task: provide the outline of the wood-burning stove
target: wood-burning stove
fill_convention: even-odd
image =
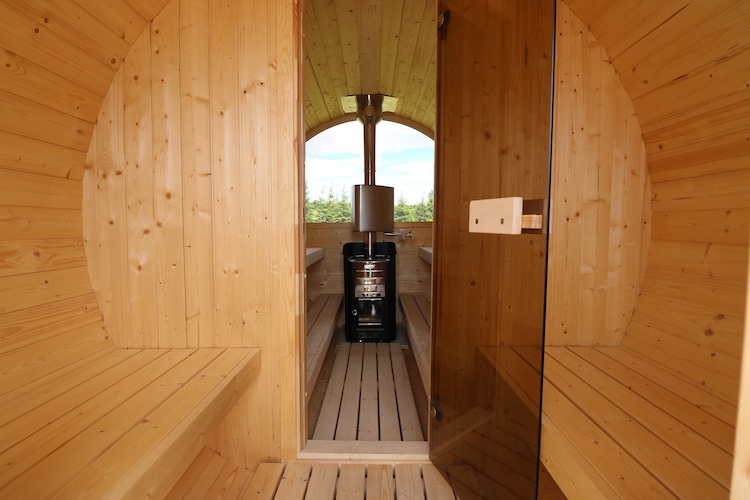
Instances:
[[[374,242],[372,254],[368,254],[365,243],[348,243],[344,245],[345,317],[345,326],[346,340],[350,342],[381,341],[390,342],[396,338],[396,283],[395,279],[396,257],[396,248],[394,242]]]

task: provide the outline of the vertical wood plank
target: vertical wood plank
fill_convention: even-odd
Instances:
[[[179,2],[169,2],[152,23],[151,39],[152,50],[153,132],[154,164],[156,165],[154,183],[154,208],[156,220],[158,325],[160,347],[183,347],[187,345],[185,318],[185,265],[184,260],[182,172],[180,160],[181,156],[180,76],[179,15]]]
[[[215,326],[214,281],[212,177],[211,166],[211,133],[210,86],[209,75],[205,68],[210,68],[208,2],[204,0],[180,0],[180,46],[181,128],[184,231],[185,251],[186,313],[187,317],[186,331],[188,347],[211,347],[216,345]]]
[[[211,165],[215,223],[213,232],[214,246],[215,333],[218,345],[241,345],[243,297],[242,290],[242,234],[239,143],[239,117],[237,87],[238,71],[238,2],[234,0],[227,2],[211,0],[209,4],[210,34],[210,61],[224,61],[213,66],[210,72],[211,140]]]
[[[99,260],[98,267],[103,286],[99,290],[100,306],[109,326],[116,346],[127,346],[129,342],[130,323],[129,302],[127,295],[129,280],[127,269],[127,227],[123,148],[122,111],[123,73],[117,73],[110,87],[110,91],[103,104],[98,121],[99,125],[97,135],[97,189],[96,194],[99,229],[99,246],[104,250],[98,253]]]
[[[154,296],[157,287],[156,230],[154,207],[154,191],[155,165],[153,157],[152,94],[151,41],[150,30],[146,30],[135,42],[128,57],[121,68],[124,82],[123,100],[124,116],[123,124],[125,139],[124,146],[127,186],[128,247],[129,296],[131,316],[131,327],[128,333],[128,344],[133,347],[159,347],[159,338],[157,324],[157,312],[158,302]]]

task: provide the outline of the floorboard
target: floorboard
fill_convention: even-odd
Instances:
[[[312,440],[359,441],[424,441],[401,344],[369,343],[344,343],[338,345],[331,376]]]

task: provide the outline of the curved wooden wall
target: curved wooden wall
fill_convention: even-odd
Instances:
[[[619,345],[632,315],[643,277],[651,228],[650,184],[641,129],[630,99],[602,46],[566,4],[559,4],[557,12],[557,35],[553,122],[551,224],[548,270],[546,345]]]
[[[110,2],[92,2],[82,7],[70,0],[53,3],[12,1],[0,3],[0,158],[0,340],[13,340],[15,345],[31,344],[40,339],[93,326],[103,328],[102,320],[89,278],[83,240],[82,207],[82,182],[86,156],[97,115],[115,73],[148,20],[163,6],[163,2],[130,2],[115,0]]]
[[[634,106],[643,134],[652,185],[653,228],[647,267],[643,287],[622,344],[675,370],[732,401],[737,399],[744,310],[750,218],[750,74],[747,61],[750,56],[750,3],[737,1],[693,2],[688,0],[633,3],[629,1],[570,0],[569,5],[604,48]]]
[[[219,440],[227,444],[223,451],[239,454],[251,467],[262,459],[281,459],[283,450],[296,452],[296,383],[295,334],[299,318],[300,244],[298,168],[294,152],[301,132],[293,127],[300,122],[297,106],[294,2],[259,2],[195,0],[171,0],[138,38],[114,79],[103,103],[88,158],[90,168],[84,179],[85,234],[90,252],[89,266],[105,317],[117,345],[139,347],[261,347],[262,370],[243,407],[236,412]]]
[[[232,151],[243,165],[295,165],[294,140],[295,88],[292,1],[263,3],[280,16],[272,23],[253,25],[266,53],[282,64],[272,71],[280,80],[251,80],[259,87],[272,87],[282,95],[261,117],[236,104],[200,99],[207,86],[243,101],[245,95],[231,79],[212,82],[181,80],[181,91],[195,84],[194,93],[170,94],[172,81],[151,91],[151,155],[133,149],[133,143],[120,142],[117,161],[143,154],[146,164],[168,165],[173,171],[157,170],[150,192],[161,198],[143,198],[147,208],[128,207],[128,186],[116,196],[82,198],[85,157],[91,143],[91,159],[106,155],[110,139],[99,134],[91,141],[97,116],[132,121],[135,112],[150,115],[142,101],[134,108],[117,107],[128,86],[123,75],[143,71],[132,67],[115,76],[132,45],[168,36],[143,30],[165,5],[164,1],[131,0],[60,2],[0,2],[0,6],[0,225],[0,337],[34,338],[102,321],[88,276],[100,284],[105,273],[126,275],[129,294],[132,275],[161,301],[171,315],[156,319],[159,340],[190,343],[205,339],[196,323],[216,324],[225,312],[201,309],[201,316],[178,321],[181,310],[191,311],[197,296],[174,297],[162,287],[184,282],[191,293],[209,294],[197,283],[232,281],[220,271],[224,261],[214,256],[208,268],[190,244],[207,227],[231,238],[233,233],[216,222],[240,224],[244,247],[269,253],[279,247],[283,253],[242,263],[239,291],[246,293],[256,271],[272,291],[255,319],[262,324],[272,313],[274,331],[293,331],[293,325],[278,325],[276,320],[295,321],[295,277],[283,261],[294,253],[292,213],[296,204],[293,168],[264,170],[280,193],[277,202],[257,205],[258,212],[234,198],[208,199],[200,162],[182,156],[185,141],[210,138],[212,145],[238,137],[248,139]],[[651,351],[673,370],[686,371],[685,358],[694,360],[688,375],[721,395],[736,397],[747,258],[750,218],[750,131],[748,59],[750,4],[738,0],[692,1],[569,0],[569,6],[603,48],[631,100],[642,131],[652,188],[653,225],[643,288],[622,342],[625,347]],[[293,446],[294,402],[269,388],[269,417],[285,434],[270,432],[254,455],[268,459]],[[609,312],[572,338],[563,335],[559,343],[607,343],[620,336],[621,320]],[[163,218],[168,232],[175,229],[175,216],[183,219],[184,264],[174,272],[168,254],[180,235],[148,238],[129,233]],[[174,74],[174,64],[187,74],[198,61],[167,46],[166,62],[143,68],[153,74]],[[153,131],[176,117],[154,115],[164,104],[180,112],[180,148]],[[264,369],[290,354],[292,340],[279,334],[277,342],[263,346]],[[596,286],[564,293],[578,297],[579,311],[600,300],[602,276],[592,274]],[[115,337],[121,342],[139,328],[131,322],[131,297],[121,296],[121,318],[130,328]],[[98,214],[84,223],[94,239],[90,260],[83,255],[83,211]],[[102,294],[107,323],[114,326],[113,295]],[[231,255],[232,243],[213,236],[201,247],[222,248]],[[211,186],[225,185],[227,194],[237,183],[219,171]],[[106,210],[117,208],[120,217],[108,237]],[[203,46],[203,51],[236,50],[245,42]],[[128,215],[138,218],[154,210],[153,222],[127,225]],[[137,270],[138,256],[147,257],[148,277]],[[191,201],[212,209],[192,217]],[[283,224],[281,231],[269,233],[267,217]],[[224,108],[240,112],[242,127],[236,128],[237,116],[221,115]],[[579,39],[582,63],[594,55]],[[131,267],[101,269],[112,258]],[[154,304],[137,303],[152,320]],[[114,243],[113,253],[103,254],[97,245]],[[225,433],[226,448],[250,446],[232,441]],[[190,0],[172,0],[183,14]],[[102,193],[121,182],[108,177]],[[263,383],[282,382],[277,371]],[[96,188],[94,178],[87,178],[86,190]],[[249,179],[242,177],[239,184],[244,193]],[[104,164],[117,178],[115,163]],[[216,163],[219,155],[200,151]],[[572,316],[558,320],[556,326],[569,323]],[[607,243],[600,247],[614,253],[616,248]],[[255,130],[263,134],[254,148]],[[125,236],[128,250],[116,240]],[[100,122],[103,130],[118,126],[114,125]],[[235,125],[216,127],[217,120]],[[130,132],[148,134],[134,126]]]

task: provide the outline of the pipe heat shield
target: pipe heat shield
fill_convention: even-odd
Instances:
[[[352,190],[352,230],[358,232],[392,232],[394,225],[394,187],[370,185],[353,185]]]

